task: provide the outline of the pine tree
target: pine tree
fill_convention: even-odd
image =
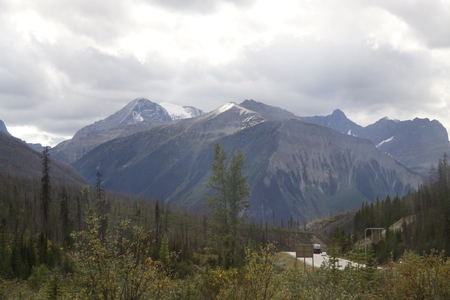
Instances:
[[[159,258],[162,263],[167,267],[168,267],[170,262],[169,253],[168,238],[166,233],[164,233],[162,237],[161,245],[159,253]]]
[[[70,246],[71,244],[71,240],[69,226],[69,213],[68,198],[65,187],[63,185],[61,196],[60,209],[61,229],[61,233],[62,241],[65,246]]]
[[[50,168],[50,160],[48,151],[48,147],[44,147],[42,161],[42,169],[41,188],[40,201],[41,199],[42,222],[42,231],[48,235],[48,225],[50,210],[50,174],[49,176]]]
[[[161,228],[160,212],[159,203],[159,202],[158,199],[155,205],[155,241],[157,245],[159,244],[159,240]]]
[[[107,205],[104,191],[101,180],[101,174],[98,170],[96,173],[96,184],[95,189],[96,195],[99,214],[100,219],[100,223],[99,234],[102,241],[102,243],[105,239],[106,234],[108,225],[107,214]]]
[[[249,195],[249,187],[247,183],[247,177],[243,176],[244,162],[244,156],[241,150],[234,154],[229,162],[226,159],[226,154],[218,142],[214,150],[214,160],[211,166],[212,173],[206,186],[217,191],[216,195],[206,197],[206,203],[210,208],[209,213],[210,217],[209,219],[213,233],[211,241],[216,250],[220,249],[223,263],[226,268],[232,266],[236,263],[237,247],[237,240],[239,228],[245,217],[239,215],[248,208],[250,202],[246,199]]]
[[[49,280],[46,285],[44,290],[45,298],[49,300],[55,300],[59,299],[62,294],[61,282],[60,278],[58,274],[56,274],[50,276]]]

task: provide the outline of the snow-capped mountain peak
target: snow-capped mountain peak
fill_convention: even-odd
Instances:
[[[195,117],[199,116],[204,114],[205,113],[201,110],[191,106],[182,106],[175,104],[167,102],[162,102],[158,104],[161,105],[168,113],[172,119],[173,120],[183,119]]]
[[[133,100],[120,110],[106,118],[84,127],[77,132],[74,136],[97,133],[121,126],[139,123],[143,121],[153,121],[168,122],[172,120],[164,108],[158,104],[144,98],[138,98]]]

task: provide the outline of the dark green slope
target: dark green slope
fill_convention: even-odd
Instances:
[[[296,119],[273,121],[262,118],[259,114],[235,105],[197,118],[184,120],[127,137],[113,140],[94,149],[74,165],[78,171],[93,183],[97,168],[103,175],[105,188],[140,195],[148,195],[188,207],[200,208],[207,190],[205,184],[209,177],[210,166],[212,161],[214,145],[218,140],[229,155],[239,149],[244,151],[247,166],[245,174],[251,187],[251,205],[249,213],[258,220],[277,221],[290,219],[309,220],[346,210],[358,208],[363,201],[372,201],[378,196],[402,194],[420,184],[421,178],[379,151],[372,142],[336,132],[328,128]]]
[[[37,152],[26,145],[25,143],[18,139],[0,132],[0,176],[26,177],[39,179],[42,174],[42,153]],[[61,183],[82,185],[87,184],[86,180],[75,171],[73,167],[50,157],[50,174],[51,180],[59,181]]]

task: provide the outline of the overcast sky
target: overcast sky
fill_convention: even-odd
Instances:
[[[385,116],[402,120],[418,117],[436,119],[450,129],[450,0],[339,0],[137,0],[123,1],[101,0],[0,0],[0,116],[12,134],[28,141],[52,145],[71,136],[80,128],[111,115],[135,98],[144,97],[154,102],[169,102],[181,105],[190,105],[209,111],[229,102],[240,103],[247,98],[289,110],[300,116],[327,115],[337,108],[343,110],[349,118],[361,125],[366,126]]]

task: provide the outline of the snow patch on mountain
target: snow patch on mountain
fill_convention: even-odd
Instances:
[[[348,129],[347,135],[354,136],[355,137],[359,137],[357,135],[353,134],[351,128],[349,131]]]
[[[220,114],[234,107],[235,105],[236,107],[236,103],[232,102],[225,104],[217,109],[215,110],[216,114]]]
[[[384,140],[375,146],[377,147],[377,148],[381,146],[382,144],[387,143],[393,140],[394,138],[394,136],[393,136],[389,138],[385,140]]]
[[[186,111],[183,107],[172,103],[166,102],[162,102],[160,103],[159,103],[168,113],[172,119],[173,120],[180,119],[184,119],[192,116],[188,116]]]
[[[172,119],[173,120],[183,119],[195,117],[203,114],[203,111],[193,108],[194,107],[182,106],[167,102],[162,102],[158,104],[161,105],[168,113]]]
[[[133,119],[136,123],[144,121],[144,119],[140,113],[135,111],[132,112],[132,117]]]
[[[394,123],[400,123],[401,121],[397,119],[392,119],[386,116],[383,118],[381,119],[383,120],[396,122]]]

